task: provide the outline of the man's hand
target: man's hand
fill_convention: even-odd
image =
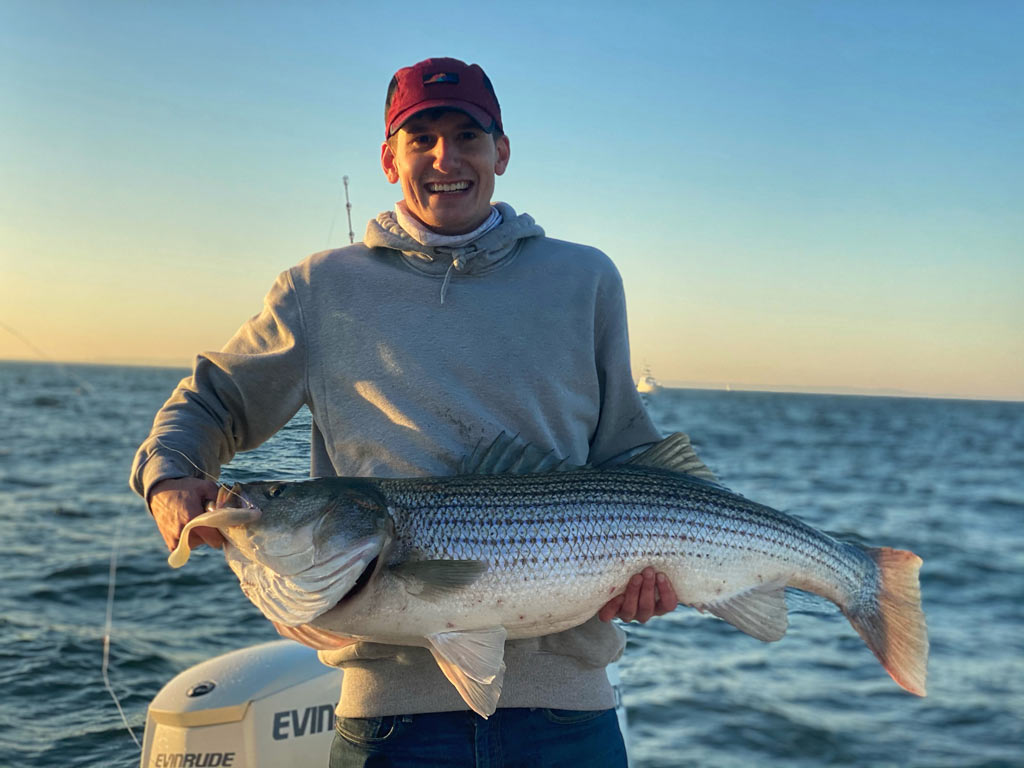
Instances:
[[[217,494],[217,486],[213,481],[190,477],[163,480],[151,488],[149,499],[149,507],[160,532],[169,550],[174,550],[178,542],[182,530],[190,519],[204,512],[204,506],[207,501],[216,500]],[[190,532],[189,541],[190,546],[195,547],[202,543],[220,549],[224,543],[224,538],[217,529],[208,527],[196,527]]]
[[[659,616],[672,612],[678,604],[678,599],[672,585],[663,573],[655,573],[653,568],[649,567],[631,578],[624,593],[612,599],[599,610],[598,617],[603,621],[609,621],[615,617],[625,621],[636,621],[643,624],[653,616]]]

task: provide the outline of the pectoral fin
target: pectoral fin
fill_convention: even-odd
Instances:
[[[423,560],[402,563],[391,568],[394,573],[406,581],[408,591],[422,599],[432,601],[442,596],[466,587],[474,583],[489,567],[488,562],[477,560]]]
[[[486,718],[495,712],[501,691],[505,669],[503,659],[504,645],[507,634],[503,626],[494,629],[437,633],[426,638],[430,644],[430,649],[439,667],[472,710]]]
[[[241,508],[229,507],[214,508],[191,519],[183,528],[180,534],[178,543],[168,558],[169,565],[173,568],[179,568],[186,564],[190,556],[191,548],[189,544],[189,534],[194,527],[212,527],[217,529],[246,524],[259,518],[261,513],[260,509],[256,507]]]
[[[706,610],[746,633],[765,642],[777,641],[783,637],[787,629],[788,619],[785,597],[785,582],[769,582],[752,588],[719,601],[711,602],[696,606],[701,610]]]

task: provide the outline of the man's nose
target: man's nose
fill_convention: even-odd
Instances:
[[[441,138],[436,142],[434,156],[435,154],[434,165],[435,169],[444,172],[450,171],[457,167],[459,162],[459,151],[455,142]]]

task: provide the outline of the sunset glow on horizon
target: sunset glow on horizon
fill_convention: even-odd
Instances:
[[[630,11],[609,3],[525,6],[513,12],[454,2],[428,40],[422,23],[385,22],[373,9],[326,4],[37,3],[23,0],[0,7],[0,168],[0,359],[189,366],[196,351],[219,348],[260,305],[277,274],[314,252],[349,244],[341,176],[348,175],[357,241],[371,217],[393,206],[400,190],[388,184],[379,166],[385,91],[393,70],[429,56],[450,55],[483,65],[496,87],[511,144],[509,170],[497,180],[496,197],[533,216],[550,236],[596,246],[613,258],[625,281],[635,375],[647,368],[666,385],[902,394],[1024,400],[1024,104],[1024,56],[1017,38],[1024,7],[1014,3],[661,3]],[[388,13],[410,21],[420,6],[398,3]]]

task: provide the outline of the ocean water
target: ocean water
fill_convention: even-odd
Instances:
[[[631,626],[621,674],[630,723],[631,755],[635,768],[690,766],[1024,766],[1024,404],[667,389],[649,398],[650,410],[662,431],[687,430],[706,461],[732,489],[837,534],[865,542],[911,549],[924,559],[921,581],[932,646],[928,698],[906,695],[890,680],[840,613],[814,601],[797,601],[784,640],[767,645],[685,607],[643,626]],[[148,701],[177,672],[221,652],[278,637],[244,597],[218,554],[206,551],[178,572],[168,569],[161,541],[141,502],[126,486],[131,459],[158,409],[184,371],[0,362],[0,753],[0,767],[135,766],[139,754],[102,682],[101,661],[112,549],[118,544],[110,676],[130,722],[140,737]],[[307,473],[308,413],[302,413],[272,441],[226,468],[225,478],[301,478]]]

